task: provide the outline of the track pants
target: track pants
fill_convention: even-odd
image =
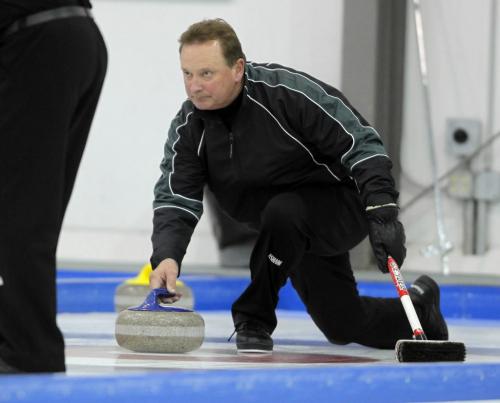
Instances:
[[[333,187],[306,187],[292,192],[279,194],[269,201],[262,215],[260,234],[250,260],[251,283],[232,306],[233,319],[236,326],[243,322],[249,321],[257,323],[272,333],[277,325],[275,310],[278,302],[278,292],[289,277],[315,324],[332,343],[344,344],[352,342],[379,348],[393,348],[398,339],[411,337],[412,333],[401,304],[398,298],[376,298],[359,296],[349,258],[349,251],[367,235],[367,227],[361,202],[354,190],[343,186]]]
[[[56,323],[55,257],[59,234],[96,107],[106,71],[107,53],[101,34],[92,19],[84,17],[70,17],[32,26],[0,39],[0,296],[0,358],[12,366],[27,372],[52,372],[65,370],[63,337]]]

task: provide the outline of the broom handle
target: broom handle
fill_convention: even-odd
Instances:
[[[396,288],[413,332],[413,338],[417,340],[428,340],[423,330],[416,312],[407,290],[404,279],[396,262],[391,256],[388,256],[387,266],[394,284]]]

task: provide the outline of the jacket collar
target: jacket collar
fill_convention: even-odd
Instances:
[[[220,121],[221,117],[217,110],[201,110],[195,107],[190,100],[194,112],[194,116],[202,119],[208,121]],[[246,77],[244,74],[242,90],[240,94],[242,98],[241,99],[239,108],[235,109],[233,113],[238,114],[242,110],[248,105],[247,92],[248,94]]]

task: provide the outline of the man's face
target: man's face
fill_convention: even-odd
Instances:
[[[244,59],[239,59],[231,68],[227,65],[222,52],[222,49],[218,41],[213,40],[208,42],[185,45],[181,48],[180,56],[181,68],[183,73],[186,92],[189,98],[198,109],[205,110],[211,110],[223,108],[228,105],[236,98],[240,91],[244,67]]]

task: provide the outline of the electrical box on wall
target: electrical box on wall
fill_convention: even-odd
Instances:
[[[457,157],[468,157],[480,146],[482,125],[480,120],[473,119],[453,118],[448,118],[446,124],[446,139],[447,149],[450,154]]]
[[[493,171],[483,171],[476,175],[474,186],[474,197],[478,200],[492,202],[500,200],[500,173]]]

